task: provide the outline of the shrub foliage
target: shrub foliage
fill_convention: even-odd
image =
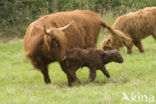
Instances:
[[[156,1],[154,0],[0,0],[0,36],[11,37],[18,36],[16,37],[21,37],[23,36],[28,25],[29,24],[36,19],[43,15],[52,13],[60,11],[74,10],[77,9],[86,9],[94,11],[102,15],[102,16],[107,13],[111,12],[114,15],[121,15],[126,13],[130,11],[135,11],[135,10],[149,6],[156,6]]]

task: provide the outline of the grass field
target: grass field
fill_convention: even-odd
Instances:
[[[65,75],[58,64],[56,63],[51,64],[49,67],[50,76],[53,84],[48,85],[44,84],[42,74],[38,71],[33,68],[28,60],[25,59],[23,44],[21,41],[13,40],[7,42],[3,40],[0,41],[0,104],[145,104],[149,104],[151,95],[156,97],[156,42],[151,36],[143,40],[143,45],[145,50],[145,54],[140,54],[137,49],[133,46],[133,55],[126,55],[126,48],[122,48],[121,53],[124,58],[124,64],[112,63],[106,66],[111,75],[111,79],[107,79],[100,71],[98,71],[96,79],[94,83],[89,83],[88,78],[88,69],[84,68],[76,73],[82,82],[82,85],[74,84],[71,88],[67,86],[67,79]],[[137,102],[133,101],[131,102],[122,100],[123,96],[123,92],[127,94],[130,99],[132,93],[136,95]],[[142,103],[137,100],[143,95],[147,95],[147,99],[144,98]],[[100,34],[98,46],[101,41],[102,41],[104,37],[102,31]],[[156,98],[154,98],[154,102],[151,102],[151,104],[156,104]]]

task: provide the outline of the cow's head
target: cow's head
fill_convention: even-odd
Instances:
[[[112,50],[108,51],[104,51],[102,55],[102,57],[103,61],[107,63],[108,62],[112,62],[112,61],[120,63],[123,63],[124,59],[123,58],[119,52],[120,51],[115,50]]]
[[[125,35],[126,34],[121,31],[116,29],[113,29],[113,31],[109,36],[107,39],[103,40],[103,41],[100,46],[102,49],[107,50],[116,50],[114,49],[119,50],[120,47],[124,46],[124,41],[126,40],[130,40],[130,38],[129,37]]]
[[[48,55],[52,58],[56,59],[57,61],[61,61],[65,59],[66,57],[66,53],[65,51],[66,41],[67,43],[65,35],[63,31],[64,30],[70,26],[73,22],[73,21],[71,22],[67,25],[63,27],[59,28],[52,28],[47,30],[45,26],[44,27],[44,35],[45,33],[44,37],[44,41],[49,53]]]
[[[110,37],[102,41],[101,45],[99,46],[104,50],[110,50],[114,49],[114,48],[112,44],[112,39]]]

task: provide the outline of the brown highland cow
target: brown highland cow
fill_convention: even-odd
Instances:
[[[69,50],[66,55],[67,57],[64,61],[60,62],[60,64],[62,68],[67,74],[68,81],[68,85],[71,86],[73,81],[80,83],[80,81],[76,76],[76,72],[81,66],[81,68],[85,66],[89,68],[90,69],[90,73],[89,76],[90,82],[93,82],[95,80],[96,74],[96,70],[100,69],[106,77],[110,78],[110,75],[105,66],[107,64],[111,62],[115,62],[122,63],[123,61],[123,59],[119,52],[117,50],[113,50],[109,51],[99,50],[93,48],[83,49],[75,48],[70,50]]]
[[[86,10],[74,10],[76,11],[63,12],[59,12],[57,13],[44,16],[35,21],[30,24],[26,32],[24,39],[24,47],[26,56],[31,62],[33,66],[39,70],[43,74],[45,83],[51,83],[51,81],[48,72],[48,66],[51,62],[64,60],[66,56],[66,52],[70,49],[77,48],[83,48],[81,49],[90,48],[95,48],[96,46],[97,40],[101,25],[104,27],[108,28],[108,25],[103,21],[102,20],[100,16],[93,12]]]
[[[101,48],[106,50],[107,49],[118,49],[123,46],[126,46],[128,50],[128,53],[132,54],[132,49],[133,43],[138,48],[140,53],[144,52],[143,47],[141,41],[141,39],[143,39],[150,35],[152,35],[155,40],[156,40],[156,7],[149,7],[145,8],[136,12],[134,12],[121,16],[118,18],[117,19],[112,27],[113,29],[121,34],[117,35],[116,34],[112,34],[105,40],[101,43]]]

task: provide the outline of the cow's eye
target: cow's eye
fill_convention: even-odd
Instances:
[[[60,44],[58,40],[54,39],[52,43],[52,46],[56,47],[60,47]]]

